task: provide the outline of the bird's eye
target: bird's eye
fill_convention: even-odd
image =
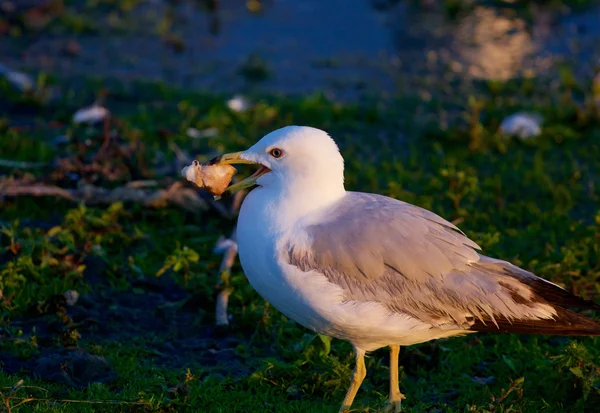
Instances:
[[[272,148],[269,153],[272,157],[276,158],[280,158],[283,156],[283,152],[281,149],[277,148]]]

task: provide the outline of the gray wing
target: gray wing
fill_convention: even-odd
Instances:
[[[288,262],[304,271],[317,271],[342,288],[348,301],[374,301],[385,305],[390,311],[409,315],[437,327],[487,330],[491,328],[501,331],[519,327],[533,333],[533,323],[538,330],[549,321],[556,333],[556,318],[563,313],[556,306],[569,305],[594,308],[594,304],[574,296],[557,286],[506,262],[485,257],[477,252],[480,248],[453,224],[427,210],[385,196],[350,192],[327,213],[327,221],[306,227],[308,243],[294,244],[290,242],[286,251]]]

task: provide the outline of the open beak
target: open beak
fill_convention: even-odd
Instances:
[[[257,179],[261,176],[271,171],[268,167],[250,160],[242,159],[241,156],[243,152],[238,152],[221,155],[214,158],[208,164],[247,164],[260,165],[259,169],[252,175],[227,187],[226,191],[232,194],[241,190],[254,186]]]

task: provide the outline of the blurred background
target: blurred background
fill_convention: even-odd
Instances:
[[[181,178],[180,170],[195,159],[204,162],[219,154],[247,148],[267,133],[292,123],[323,128],[335,138],[345,159],[347,189],[380,193],[430,209],[459,226],[491,256],[505,259],[598,303],[600,295],[600,1],[585,0],[0,0],[0,412],[337,412],[354,364],[350,344],[306,331],[265,303],[249,286],[236,258],[235,221],[244,194],[217,201]],[[597,412],[600,401],[600,339],[479,335],[414,345],[401,350],[401,384],[407,412]],[[387,403],[387,350],[366,359],[368,375],[355,404],[357,411],[374,412]],[[240,178],[251,171],[240,168]]]
[[[1,2],[0,55],[4,64],[14,68],[60,73],[65,76],[86,75],[115,77],[121,80],[159,80],[174,85],[221,92],[238,93],[248,89],[281,93],[309,93],[320,91],[332,97],[355,98],[364,92],[386,96],[418,90],[421,83],[431,76],[448,84],[437,93],[450,93],[450,86],[458,82],[477,80],[501,80],[551,74],[561,62],[570,64],[582,75],[591,75],[597,66],[600,46],[600,6],[591,0],[560,1],[478,0],[179,0],[81,0],[22,0]]]

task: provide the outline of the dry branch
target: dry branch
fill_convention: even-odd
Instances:
[[[230,284],[230,279],[231,269],[234,263],[238,253],[238,248],[236,240],[236,227],[234,227],[229,239],[222,237],[219,240],[215,248],[215,252],[224,254],[219,270],[219,280],[217,283],[217,288],[218,292],[216,301],[215,316],[217,326],[226,326],[229,324],[228,313],[228,300],[233,290]],[[246,194],[246,191],[240,191],[234,195],[230,213],[233,217],[237,215],[242,202]]]
[[[10,397],[3,401],[8,413],[12,413],[13,410],[23,404],[32,402],[43,403],[58,403],[69,404],[74,403],[96,405],[117,405],[140,406],[150,407],[150,402],[137,402],[114,400],[85,400],[63,399],[38,398],[30,397],[25,398],[19,397]],[[18,401],[19,403],[10,406],[10,400]]]
[[[49,165],[49,163],[43,162],[37,162],[19,161],[3,159],[0,159],[0,167],[12,168],[19,169],[32,169],[43,168]]]
[[[88,204],[111,204],[117,202],[126,202],[139,203],[145,206],[157,208],[169,205],[174,205],[192,212],[209,209],[209,203],[204,199],[200,197],[195,189],[186,187],[180,182],[175,182],[167,188],[154,190],[146,189],[149,181],[134,181],[125,186],[109,189],[91,185],[83,185],[75,189],[66,189],[53,185],[38,183],[25,179],[18,180],[10,179],[0,180],[0,197],[37,196],[51,196]]]
[[[230,238],[225,240],[224,236],[220,238],[214,251],[223,253],[223,258],[219,270],[219,280],[217,283],[218,294],[217,295],[215,312],[216,324],[218,326],[225,326],[229,324],[228,317],[228,299],[233,290],[230,284],[230,279],[231,269],[237,256],[238,250],[237,243],[235,237],[235,226]]]

